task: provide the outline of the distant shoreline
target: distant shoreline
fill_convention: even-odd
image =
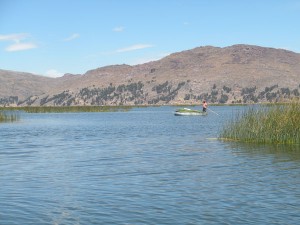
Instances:
[[[0,112],[3,111],[22,111],[30,113],[63,112],[109,112],[124,111],[128,111],[133,108],[159,107],[167,106],[172,107],[202,107],[202,105],[200,104],[157,104],[153,105],[121,105],[117,106],[117,105],[94,106],[1,106],[0,108]],[[208,105],[217,107],[224,106],[240,106],[263,105],[281,105],[288,104],[285,102],[281,102],[279,103],[256,103],[240,104],[242,103],[236,104],[218,104],[214,103]]]

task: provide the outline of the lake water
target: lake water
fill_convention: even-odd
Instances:
[[[224,121],[230,118],[244,107],[210,107],[221,116],[211,113],[207,116],[174,116],[175,107],[151,107],[147,108],[136,108],[128,112],[93,113],[37,114],[22,114],[20,122],[0,124],[0,224],[121,224],[300,224],[300,148],[288,149],[281,146],[257,146],[222,142],[215,139]]]

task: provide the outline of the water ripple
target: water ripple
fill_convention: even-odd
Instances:
[[[259,146],[248,146],[225,143],[206,139],[210,137],[216,137],[222,121],[231,116],[232,107],[221,107],[216,110],[222,116],[192,117],[175,117],[171,114],[175,108],[169,107],[138,109],[124,113],[27,114],[20,123],[2,125],[0,132],[0,181],[1,185],[0,200],[0,224],[185,224],[288,224],[295,224],[299,223],[300,193],[300,152]]]

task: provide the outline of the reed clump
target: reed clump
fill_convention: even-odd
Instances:
[[[14,122],[19,120],[20,119],[19,114],[11,111],[0,111],[0,123],[7,122]]]
[[[268,106],[264,106],[252,107],[245,111],[237,115],[225,124],[220,134],[220,139],[225,140],[230,140],[244,142],[262,143],[279,144],[300,144],[300,101],[295,101],[288,103],[279,105],[279,104]]]

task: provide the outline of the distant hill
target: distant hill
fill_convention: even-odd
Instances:
[[[130,105],[139,104],[143,105],[154,104],[194,104],[205,99],[211,103],[236,103],[269,102],[283,101],[300,95],[300,54],[286,50],[247,45],[235,45],[223,48],[208,46],[195,48],[190,50],[174,53],[160,60],[134,66],[124,65],[112,65],[91,70],[81,75],[66,74],[59,78],[49,78],[32,74],[0,70],[0,105],[113,105]]]

